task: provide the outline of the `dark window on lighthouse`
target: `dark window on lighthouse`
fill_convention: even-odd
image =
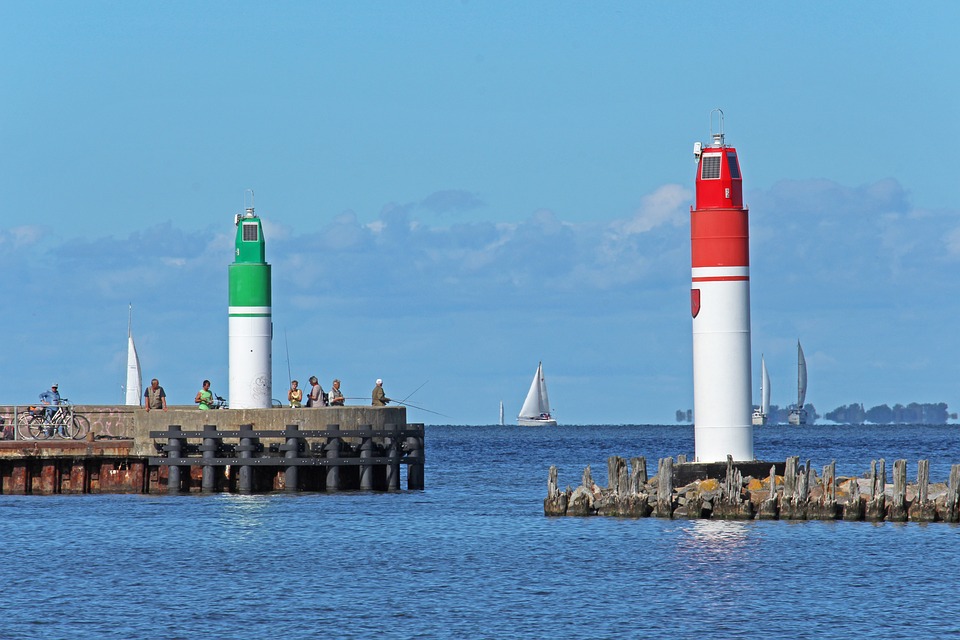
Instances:
[[[721,156],[717,155],[712,155],[710,156],[703,156],[702,165],[701,179],[719,179],[720,175],[721,160]]]
[[[248,224],[243,224],[242,237],[243,242],[258,242],[258,225],[255,223],[250,223]]]
[[[727,157],[728,166],[730,175],[732,179],[739,179],[741,178],[736,154],[728,154]]]

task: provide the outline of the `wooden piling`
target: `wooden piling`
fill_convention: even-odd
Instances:
[[[882,521],[886,515],[886,505],[885,490],[886,484],[885,461],[883,458],[878,461],[872,461],[871,466],[872,493],[870,498],[865,505],[864,514],[864,519],[868,521]]]
[[[929,460],[918,460],[917,485],[917,490],[914,502],[910,505],[908,515],[910,520],[916,522],[932,522],[936,520],[936,511],[935,504],[929,500]]]
[[[673,488],[672,484],[673,470],[673,459],[668,457],[658,460],[657,487],[657,497],[655,506],[653,512],[656,517],[671,518],[673,514]]]
[[[906,460],[899,459],[894,462],[893,475],[893,493],[890,505],[888,507],[887,520],[894,522],[905,522],[908,518],[908,513],[906,501],[907,475]]]

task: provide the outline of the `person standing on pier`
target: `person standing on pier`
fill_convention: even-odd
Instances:
[[[165,391],[159,384],[158,379],[155,378],[151,380],[151,386],[147,388],[144,394],[144,405],[147,412],[153,409],[158,409],[167,410],[167,404]]]
[[[320,385],[316,376],[311,376],[308,382],[312,385],[311,390],[308,396],[307,407],[317,407],[324,406],[324,393]]]
[[[375,388],[373,389],[372,396],[372,406],[384,406],[392,400],[386,396],[382,386],[382,379],[377,379]]]
[[[298,380],[292,380],[290,389],[288,392],[288,400],[290,408],[299,408],[302,406],[303,390],[298,388]]]
[[[195,398],[195,403],[197,403],[200,410],[210,410],[213,406],[213,394],[210,390],[210,380],[204,380],[202,384],[202,389],[197,394]]]
[[[328,397],[330,406],[344,406],[344,397],[340,389],[340,379],[334,379],[332,383],[332,388]]]
[[[61,403],[61,398],[58,391],[58,383],[54,383],[51,387],[51,389],[40,394],[39,398],[40,398],[42,404],[49,405],[45,410],[47,419],[50,420],[56,411],[53,407],[57,406]]]

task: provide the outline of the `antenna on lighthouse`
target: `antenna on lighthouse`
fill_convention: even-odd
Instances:
[[[246,189],[244,196],[244,208],[246,213],[246,217],[254,217],[254,193],[253,189]],[[249,194],[249,206],[247,206],[247,194]]]
[[[720,108],[715,108],[710,115],[710,129],[714,147],[721,147],[724,142],[724,114]],[[716,118],[718,127],[715,131],[714,127],[714,114],[718,114]]]

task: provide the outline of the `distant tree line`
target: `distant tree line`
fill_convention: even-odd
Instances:
[[[895,404],[892,408],[885,404],[866,409],[863,404],[854,403],[846,406],[841,406],[827,413],[822,417],[833,422],[844,424],[863,424],[867,422],[877,424],[946,424],[948,420],[958,420],[958,414],[948,412],[948,405],[944,403],[911,403],[907,405]],[[766,424],[787,424],[790,411],[794,405],[782,409],[776,405],[770,405]],[[807,414],[806,424],[814,424],[820,416],[812,403],[808,403],[803,406]],[[693,410],[676,410],[676,422],[693,422]]]
[[[949,413],[947,403],[911,403],[905,406],[901,404],[895,404],[892,408],[885,404],[866,409],[863,404],[854,403],[846,406],[841,406],[826,414],[824,418],[838,423],[853,424],[862,424],[866,422],[878,424],[946,424],[949,419],[957,420],[957,413]]]

